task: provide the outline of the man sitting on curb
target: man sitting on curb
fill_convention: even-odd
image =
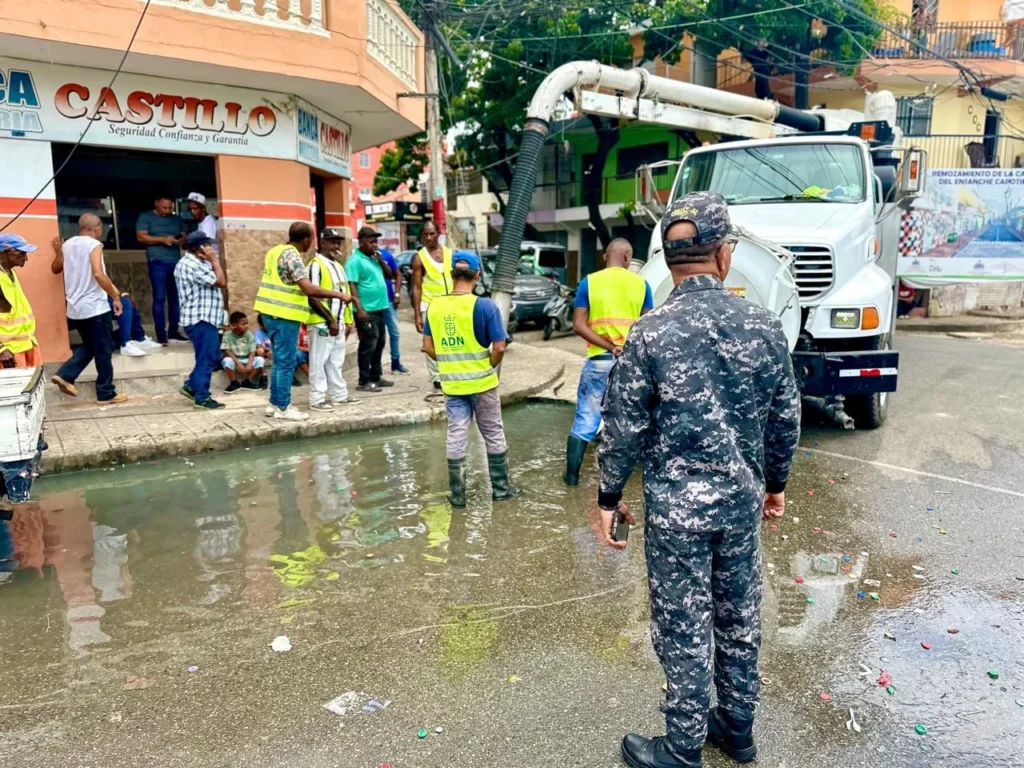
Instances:
[[[473,290],[480,273],[480,260],[473,252],[461,252],[451,269],[454,282],[452,294],[435,297],[428,307],[423,327],[423,352],[437,362],[441,387],[444,394],[448,419],[447,438],[447,454],[452,507],[466,507],[465,480],[465,456],[469,434],[469,425],[474,415],[486,445],[493,500],[510,498],[517,493],[508,478],[508,450],[502,422],[498,367],[504,355],[508,337],[497,306],[489,299],[475,297]]]
[[[223,404],[213,399],[210,392],[212,374],[220,360],[220,340],[219,329],[223,319],[223,297],[221,289],[227,281],[209,236],[200,231],[189,233],[185,240],[185,253],[175,268],[175,280],[180,301],[181,323],[194,348],[195,365],[180,393],[193,400],[195,407],[203,409],[223,409]]]

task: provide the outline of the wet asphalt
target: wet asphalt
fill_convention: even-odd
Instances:
[[[649,643],[641,530],[636,529],[626,553],[599,552],[587,523],[597,472],[589,461],[580,488],[566,489],[559,478],[570,407],[532,403],[505,412],[520,499],[491,504],[481,443],[472,443],[470,507],[454,513],[444,502],[443,425],[393,430],[40,480],[39,498],[0,530],[0,675],[0,766],[123,766],[483,767],[616,766],[623,732],[660,733],[661,672]],[[843,432],[808,413],[789,491],[787,516],[763,537],[765,576],[763,694],[756,730],[764,766],[1007,766],[1024,764],[1024,414],[1021,408],[1024,349],[944,338],[900,337],[901,379],[886,426],[876,432]],[[287,635],[293,649],[275,654],[268,645],[278,635]],[[731,763],[709,749],[704,764],[716,768]],[[635,477],[626,496],[639,500]],[[336,714],[322,707],[339,696]],[[877,683],[885,671],[892,691]]]

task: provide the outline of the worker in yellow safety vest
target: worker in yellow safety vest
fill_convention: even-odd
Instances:
[[[452,263],[452,252],[448,247],[439,244],[438,228],[434,222],[428,220],[422,227],[420,237],[423,247],[416,252],[411,262],[412,271],[411,300],[417,330],[422,333],[424,326],[424,317],[431,302],[438,297],[450,294],[453,290]],[[428,374],[436,392],[441,390],[437,363],[428,356],[427,361]]]
[[[338,299],[346,304],[352,301],[351,294],[321,287],[310,280],[302,255],[310,249],[313,241],[313,229],[307,222],[295,222],[289,227],[288,242],[271,248],[267,253],[254,307],[262,316],[271,340],[273,360],[270,378],[270,404],[265,411],[268,417],[296,421],[305,421],[310,416],[291,405],[291,383],[295,367],[300,327],[310,316],[309,298],[324,299]]]
[[[498,368],[505,352],[508,336],[498,308],[490,299],[477,297],[473,291],[481,269],[478,256],[473,252],[461,251],[456,254],[452,272],[453,282],[452,293],[435,297],[427,310],[423,328],[423,352],[438,365],[441,388],[444,394],[448,421],[446,450],[448,463],[451,504],[456,507],[466,506],[465,461],[470,423],[474,416],[486,446],[493,499],[498,500],[513,497],[518,492],[509,482],[508,450],[502,422]]]
[[[36,326],[33,311],[13,269],[23,267],[27,261],[27,254],[37,250],[37,246],[29,244],[22,236],[11,233],[0,233],[0,367],[4,368],[41,366],[43,361],[35,334]]]
[[[565,482],[572,486],[578,484],[587,444],[596,437],[601,425],[601,406],[609,375],[632,326],[639,317],[653,308],[653,299],[650,287],[644,279],[628,269],[633,255],[632,247],[627,240],[619,238],[610,242],[605,252],[606,268],[585,277],[576,290],[573,330],[588,343],[588,356],[582,371],[578,388],[576,415],[567,441]]]

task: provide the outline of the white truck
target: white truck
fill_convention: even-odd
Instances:
[[[923,150],[904,148],[895,126],[895,99],[887,91],[869,95],[864,113],[848,110],[796,110],[771,102],[650,75],[644,70],[619,70],[592,62],[574,62],[552,72],[537,91],[529,111],[516,172],[533,162],[534,149],[558,101],[570,93],[579,111],[669,126],[698,133],[707,142],[684,155],[668,199],[658,200],[647,168],[638,170],[637,207],[657,217],[666,204],[691,191],[713,190],[727,198],[733,223],[742,230],[727,288],[781,315],[803,393],[845,428],[877,428],[886,418],[889,393],[896,389],[899,354],[891,348],[896,306],[896,266],[901,207],[922,191],[926,159]],[[655,226],[649,257],[641,272],[652,286],[656,304],[662,303],[673,287],[662,253],[659,230]],[[519,256],[514,232],[523,185],[514,176],[498,257],[506,250]]]

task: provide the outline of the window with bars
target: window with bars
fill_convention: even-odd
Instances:
[[[922,136],[930,134],[931,122],[934,98],[930,97],[898,97],[897,102],[897,125],[907,136]]]

